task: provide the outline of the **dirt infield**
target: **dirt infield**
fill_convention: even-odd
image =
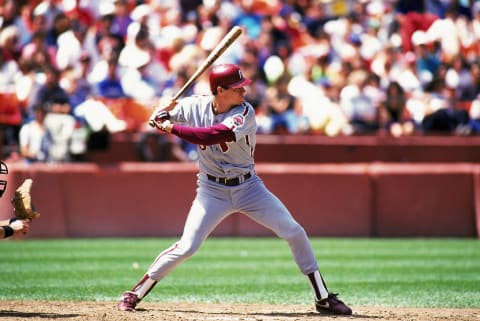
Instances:
[[[138,312],[116,312],[114,302],[69,302],[47,301],[2,301],[0,305],[0,320],[5,321],[44,321],[48,320],[83,321],[185,321],[189,320],[228,321],[236,320],[247,321],[299,321],[317,319],[343,321],[341,320],[374,321],[444,321],[448,320],[463,321],[480,321],[480,309],[437,309],[415,308],[391,308],[353,307],[355,313],[350,317],[344,317],[326,316],[315,313],[312,306],[300,305],[233,304],[167,303],[157,303],[143,302]]]

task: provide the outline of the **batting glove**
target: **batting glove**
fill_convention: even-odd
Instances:
[[[160,123],[156,123],[158,122],[155,123],[160,125],[158,126],[157,124],[157,127],[161,130],[165,132],[168,132],[167,129],[168,126],[172,124],[170,120],[166,119]]]
[[[170,118],[170,116],[168,112],[164,110],[161,110],[155,115],[154,120],[156,122],[162,123],[163,121],[171,119]]]

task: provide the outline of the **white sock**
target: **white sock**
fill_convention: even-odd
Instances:
[[[157,282],[149,277],[147,273],[139,283],[135,286],[133,290],[139,299],[143,299],[151,290],[155,285]]]
[[[307,275],[311,285],[315,299],[318,300],[324,299],[328,297],[328,290],[320,274],[319,270],[316,271]]]

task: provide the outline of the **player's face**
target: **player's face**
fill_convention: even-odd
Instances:
[[[223,88],[219,87],[218,92],[218,98],[225,103],[221,105],[223,105],[228,109],[219,111],[220,112],[225,112],[232,107],[243,103],[244,101],[244,96],[246,91],[244,87],[236,88]]]
[[[226,92],[226,98],[232,102],[232,104],[239,104],[243,102],[244,100],[244,96],[246,91],[244,87],[239,87],[241,88],[230,88],[226,89],[225,94]]]

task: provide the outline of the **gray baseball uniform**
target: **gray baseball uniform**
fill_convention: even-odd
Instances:
[[[239,67],[233,64],[225,64],[212,67],[209,77],[210,87],[213,96],[193,96],[177,101],[171,100],[165,103],[152,120],[154,125],[161,130],[197,144],[198,148],[200,170],[197,181],[197,193],[189,212],[181,239],[159,255],[139,282],[129,291],[124,291],[116,308],[121,311],[134,311],[136,306],[151,290],[156,284],[179,264],[194,254],[212,231],[224,218],[233,213],[240,212],[266,227],[288,242],[295,261],[302,273],[307,276],[313,291],[316,310],[321,313],[330,313],[342,315],[352,315],[352,310],[339,299],[336,294],[329,292],[321,275],[305,230],[294,219],[282,202],[266,188],[262,180],[257,176],[254,166],[254,155],[257,129],[255,111],[249,103],[244,101],[245,87],[251,83],[250,79],[244,77]]]
[[[235,135],[235,141],[207,146],[198,145],[199,157],[199,168],[197,193],[189,212],[181,239],[159,255],[148,270],[148,276],[155,281],[159,281],[184,260],[193,255],[216,226],[229,215],[236,212],[241,212],[268,228],[288,242],[296,262],[302,272],[307,275],[319,270],[309,241],[304,229],[297,223],[282,202],[266,188],[263,182],[255,173],[254,164],[255,137],[257,128],[254,108],[246,102],[231,109],[226,113],[215,115],[212,106],[212,96],[192,96],[179,101],[178,105],[170,113],[170,120],[174,123],[185,124],[192,127],[208,127],[221,123],[232,129]]]

